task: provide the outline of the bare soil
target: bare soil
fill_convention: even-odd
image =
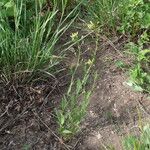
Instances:
[[[129,79],[126,70],[119,68],[115,65],[115,61],[122,60],[129,64],[131,59],[122,54],[124,49],[123,44],[125,40],[124,39],[120,41],[118,39],[117,42],[106,41],[99,45],[97,54],[96,63],[93,72],[98,71],[98,78],[95,89],[91,98],[87,114],[81,125],[81,130],[76,137],[74,137],[71,141],[64,143],[62,139],[58,137],[56,131],[57,125],[54,118],[54,107],[58,106],[66,86],[62,84],[60,86],[61,81],[36,85],[28,85],[21,87],[6,85],[0,87],[0,148],[2,150],[61,150],[65,149],[76,150],[102,150],[112,146],[118,150],[122,150],[121,140],[130,132],[136,135],[139,133],[139,117],[141,116],[143,125],[149,119],[150,105],[150,101],[147,94],[136,92],[126,85],[125,82]],[[89,49],[92,51],[94,47],[93,40],[90,44],[90,41],[85,48]],[[84,57],[89,57],[86,53]]]
[[[140,117],[143,125],[150,119],[150,100],[149,95],[138,92],[136,92],[126,84],[129,76],[127,70],[123,68],[119,68],[115,65],[117,61],[123,61],[129,66],[133,58],[128,58],[124,53],[123,55],[124,48],[122,44],[125,42],[121,40],[118,44],[110,44],[110,41],[105,43],[99,47],[95,68],[98,72],[99,78],[97,82],[96,88],[91,99],[90,104],[88,109],[88,113],[82,125],[82,132],[79,136],[80,140],[78,142],[76,150],[105,150],[111,148],[117,150],[123,150],[122,143],[123,138],[129,134],[138,135],[139,133],[139,123]]]

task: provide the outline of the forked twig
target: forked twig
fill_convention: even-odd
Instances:
[[[25,114],[28,108],[30,108],[32,105],[33,107],[34,102],[33,101],[27,109],[26,107],[25,110],[23,110],[21,114],[18,115],[14,118],[10,119],[6,124],[5,123],[1,129],[0,127],[0,132],[1,132],[7,128],[10,124],[13,125],[15,121]]]
[[[6,110],[0,115],[0,119],[2,117],[7,113],[8,117],[9,115],[9,111],[8,113],[9,108],[12,104],[14,102],[10,101],[6,107]]]
[[[33,113],[35,116],[35,118],[36,116],[39,120],[50,132],[58,139],[60,143],[64,145],[67,150],[71,150],[70,149],[63,141],[60,137],[53,132],[45,122],[41,119],[37,113],[33,112]]]

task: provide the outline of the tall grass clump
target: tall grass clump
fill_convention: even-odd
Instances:
[[[55,66],[58,66],[62,59],[64,55],[61,49],[61,53],[56,50],[56,45],[65,31],[67,30],[76,17],[75,15],[71,20],[67,19],[75,12],[80,4],[76,5],[74,9],[70,11],[67,15],[64,13],[67,6],[67,0],[61,0],[61,14],[60,12],[57,1],[54,0],[52,5],[50,6],[44,1],[39,0],[35,1],[34,0],[28,1],[24,0],[6,1],[1,2],[0,6],[1,10],[0,15],[0,71],[1,79],[6,82],[13,81],[22,81],[20,82],[29,81],[30,79],[42,77],[43,78],[46,76],[52,76],[60,70]]]

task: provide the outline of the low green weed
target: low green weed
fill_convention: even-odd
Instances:
[[[12,1],[6,0],[2,0],[0,3],[0,10],[1,8],[0,16],[5,16],[3,15],[12,16],[14,13],[15,3]]]
[[[129,80],[128,85],[132,87],[137,91],[144,91],[149,93],[150,91],[150,49],[148,48],[144,48],[144,45],[149,43],[148,41],[147,34],[144,34],[140,39],[138,42],[138,44],[130,43],[128,45],[131,52],[131,54],[133,54],[135,59],[134,62],[133,66],[130,70],[130,82]]]
[[[85,1],[85,7],[87,10],[87,15],[89,20],[98,25],[101,31],[103,31],[103,34],[107,34],[111,33],[112,34],[113,32],[117,33],[117,31],[121,31],[123,34],[127,34],[132,36],[133,37],[138,36],[141,31],[146,30],[150,28],[150,5],[149,1],[145,0],[97,0],[93,1],[89,1],[91,2]]]
[[[95,72],[94,79],[92,85],[90,89],[87,89],[86,85],[89,83],[89,79],[92,67],[93,67],[95,60],[96,53],[97,49],[97,45],[98,43],[96,41],[96,47],[94,52],[91,58],[87,62],[83,62],[82,58],[80,61],[80,55],[81,51],[80,44],[78,44],[78,51],[79,49],[78,56],[78,60],[75,67],[73,68],[72,69],[72,77],[70,85],[66,94],[61,101],[60,107],[56,111],[57,120],[59,128],[58,129],[59,133],[63,138],[63,139],[67,140],[74,136],[79,130],[80,128],[79,126],[81,122],[86,114],[86,112],[89,102],[89,100],[93,90],[97,76],[97,75]],[[77,74],[78,70],[79,67],[82,68],[83,72],[81,76],[82,77],[77,77],[76,72]],[[78,34],[79,33],[75,33],[71,35],[72,39],[73,40],[77,40]],[[81,64],[83,65],[78,65]]]
[[[150,28],[150,4],[149,0],[129,0],[128,4],[125,6],[123,7],[126,7],[126,13],[122,21],[122,25],[120,29],[123,33],[125,33],[129,34],[133,37],[138,36],[141,31],[142,30],[146,30]]]
[[[120,69],[124,70],[127,66],[123,61],[119,60],[115,62],[115,66]]]
[[[16,11],[16,4],[20,1],[16,0],[1,0],[0,5],[1,13],[0,11],[0,16],[14,17],[15,16],[17,12],[16,13],[17,9]],[[29,8],[33,8],[35,5],[34,0],[25,0],[27,1],[23,4],[27,5],[28,9],[27,9],[29,12]],[[40,0],[40,3],[38,4],[42,5],[47,2],[45,1],[47,0]]]
[[[125,139],[123,142],[124,150],[149,150],[150,148],[150,126],[149,124],[144,126],[142,131],[141,132],[140,137],[130,136],[129,136],[126,138]]]
[[[60,108],[57,110],[56,111],[57,120],[59,127],[58,132],[59,130],[60,135],[66,140],[70,139],[73,136],[80,130],[79,126],[84,117],[85,116],[87,107],[89,103],[89,99],[92,93],[92,88],[88,90],[86,89],[86,85],[89,79],[90,70],[92,65],[93,65],[92,61],[89,61],[92,63],[87,63],[87,65],[85,65],[85,68],[83,78],[79,79],[81,78],[74,79],[76,78],[72,77],[72,80],[69,88],[66,95],[65,95],[61,101]],[[95,78],[96,80],[96,75]]]
[[[124,17],[125,11],[124,7],[128,2],[128,0],[94,0],[96,1],[92,1],[88,3],[87,4],[87,11],[89,20],[93,22],[93,23],[98,25],[99,26],[101,31],[105,32],[105,34],[109,34],[109,30],[110,31],[115,31],[117,27],[120,23],[121,22],[123,17]],[[108,33],[106,33],[107,31]]]

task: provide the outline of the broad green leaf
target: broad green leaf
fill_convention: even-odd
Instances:
[[[80,79],[77,80],[77,85],[76,90],[77,92],[75,93],[79,94],[82,88],[82,84]]]
[[[72,132],[68,130],[63,130],[62,133],[67,134],[71,134]]]
[[[60,120],[61,122],[60,121],[61,125],[63,125],[65,121],[65,117],[61,112],[60,118],[61,116]]]
[[[12,1],[8,2],[3,6],[7,8],[6,9],[14,6],[16,4]]]
[[[143,88],[141,86],[135,85],[134,84],[133,89],[136,91],[142,92],[143,90]]]

